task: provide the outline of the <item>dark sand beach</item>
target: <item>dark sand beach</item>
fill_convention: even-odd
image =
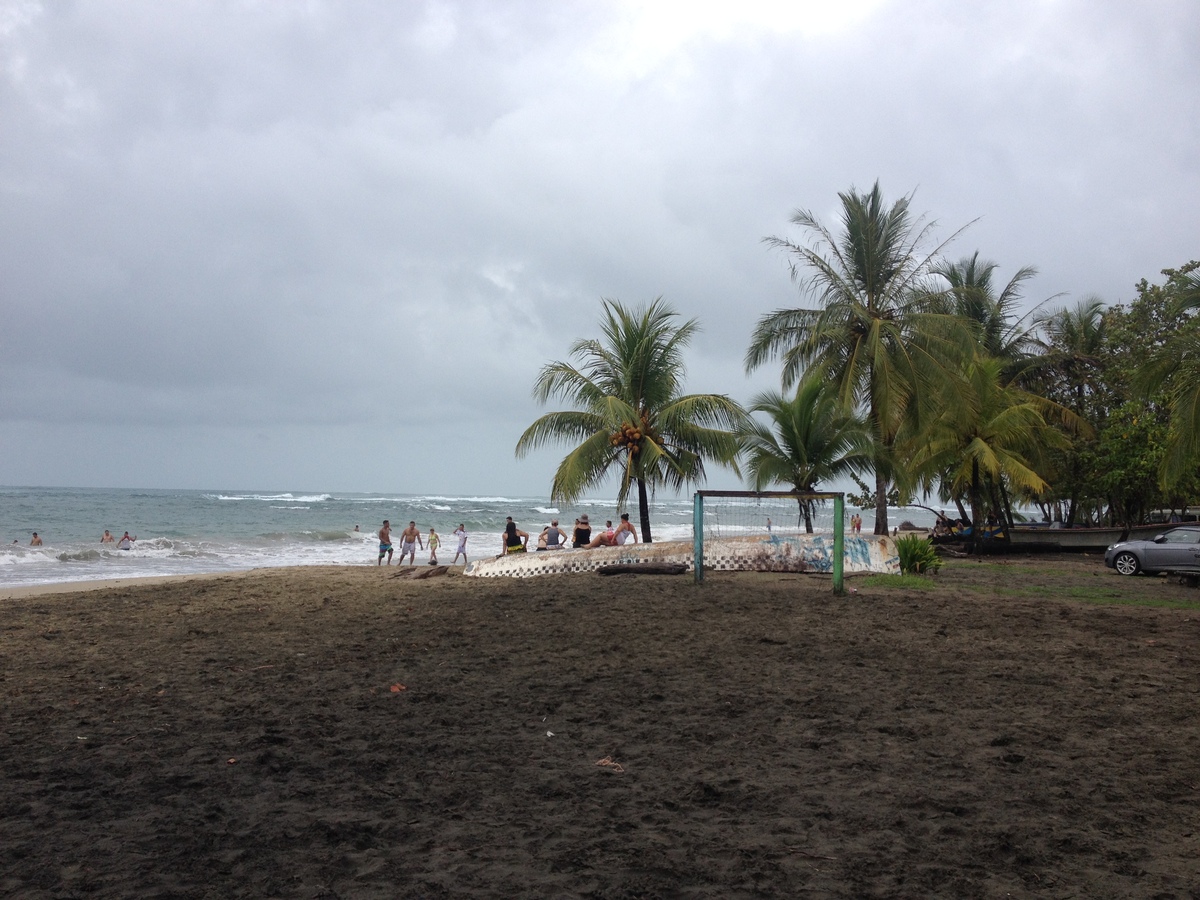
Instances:
[[[1200,592],[1168,578],[1118,578],[1094,556],[951,562],[928,591],[848,584],[858,592],[835,598],[826,579],[792,575],[712,574],[700,588],[684,577],[590,575],[522,581],[462,578],[399,579],[394,568],[285,569],[10,599],[0,602],[0,769],[0,895],[19,897],[895,897],[1200,898],[1200,611],[1190,606],[1135,607],[1109,601],[1200,602]]]

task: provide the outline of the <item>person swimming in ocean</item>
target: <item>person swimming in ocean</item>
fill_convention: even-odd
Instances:
[[[133,542],[137,539],[135,537],[131,537],[128,531],[125,531],[121,539],[119,540],[117,545],[119,550],[131,550]]]

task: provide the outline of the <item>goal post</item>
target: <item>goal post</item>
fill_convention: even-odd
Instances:
[[[752,558],[762,560],[761,567],[768,571],[808,571],[801,562],[799,568],[788,568],[770,548],[783,545],[786,551],[801,538],[825,539],[831,535],[832,545],[828,552],[828,570],[832,576],[834,594],[844,594],[845,525],[844,521],[845,501],[843,492],[731,491],[701,490],[694,494],[693,521],[693,569],[696,583],[703,583],[706,550],[719,542],[745,556],[751,546],[761,548],[752,552]],[[806,531],[816,509],[828,501],[832,501],[832,515],[827,523],[817,517],[812,536]]]

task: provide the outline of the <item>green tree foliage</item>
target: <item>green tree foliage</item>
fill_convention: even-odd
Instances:
[[[1148,358],[1138,374],[1139,385],[1148,393],[1158,390],[1164,394],[1171,418],[1166,449],[1159,473],[1161,486],[1169,489],[1194,476],[1200,464],[1200,272],[1196,271],[1200,263],[1193,261],[1181,269],[1163,271],[1169,277],[1162,291],[1167,297],[1167,314],[1178,325]]]
[[[888,533],[887,495],[898,462],[894,454],[895,439],[906,416],[921,412],[921,396],[927,385],[944,381],[956,364],[947,360],[966,358],[969,338],[959,317],[946,311],[944,301],[931,284],[939,246],[927,251],[931,227],[911,213],[909,196],[887,206],[877,183],[866,195],[853,190],[839,195],[842,211],[840,231],[834,234],[811,211],[797,210],[791,221],[805,233],[807,244],[771,236],[766,242],[791,257],[792,275],[816,302],[815,308],[781,309],[768,314],[757,323],[745,361],[749,371],[772,359],[781,359],[783,386],[795,384],[802,375],[833,384],[845,409],[864,409],[875,439],[876,534]]]
[[[973,534],[978,538],[982,531],[985,495],[1007,483],[1022,491],[1040,492],[1049,486],[1033,466],[1044,446],[1067,445],[1062,433],[1049,426],[1046,417],[1061,418],[1073,425],[1080,424],[1066,411],[1043,398],[1007,384],[1002,379],[1003,362],[999,358],[980,355],[965,366],[962,378],[939,396],[941,413],[925,427],[908,434],[902,446],[915,472],[938,473],[949,492],[964,492],[970,499]]]
[[[949,290],[945,295],[949,302],[946,310],[956,314],[968,322],[976,341],[978,352],[1002,360],[1005,365],[1005,380],[1011,380],[1029,361],[1036,348],[1033,326],[1028,323],[1029,314],[1017,315],[1016,311],[1021,302],[1023,284],[1037,274],[1033,266],[1022,267],[997,293],[994,277],[997,263],[979,259],[979,251],[956,262],[941,262],[932,270],[949,284]]]
[[[752,490],[761,491],[772,485],[784,485],[801,492],[815,491],[821,482],[869,468],[872,458],[870,433],[864,422],[848,412],[822,382],[805,379],[790,398],[776,392],[765,392],[754,398],[749,411],[767,416],[767,424],[751,418],[742,433],[746,477]],[[812,533],[813,501],[800,501],[800,510],[807,533]]]
[[[1024,367],[1021,380],[1031,390],[1064,407],[1096,429],[1101,429],[1112,401],[1106,370],[1110,362],[1106,347],[1107,321],[1103,301],[1090,296],[1071,307],[1057,308],[1037,317],[1038,343],[1042,353]],[[1054,448],[1048,455],[1045,474],[1053,486],[1037,492],[1023,491],[1024,498],[1040,501],[1048,513],[1048,503],[1064,509],[1062,519],[1067,523],[1095,524],[1103,505],[1097,503],[1096,482],[1092,465],[1096,452],[1096,432],[1091,429],[1071,435],[1066,445]]]
[[[1094,426],[1095,436],[1074,435],[1069,449],[1051,453],[1052,464],[1043,473],[1053,487],[1027,498],[1041,504],[1047,515],[1060,507],[1065,522],[1137,524],[1153,509],[1178,509],[1200,498],[1200,469],[1195,439],[1197,423],[1188,419],[1189,403],[1195,403],[1200,374],[1195,367],[1198,351],[1196,286],[1198,262],[1165,271],[1162,284],[1139,281],[1133,301],[1105,309],[1096,301],[1085,301],[1073,309],[1056,311],[1039,321],[1045,355],[1028,372],[1028,385],[1067,405]]]
[[[650,543],[649,492],[662,485],[674,489],[703,481],[705,458],[734,467],[739,445],[737,435],[745,423],[745,411],[726,395],[681,393],[685,371],[682,352],[699,327],[694,319],[676,324],[678,314],[660,299],[630,311],[614,300],[603,300],[602,339],[579,340],[569,350],[575,362],[555,361],[543,367],[534,385],[534,397],[543,403],[555,396],[573,405],[574,409],[548,413],[529,426],[515,446],[518,458],[550,442],[578,443],[557,468],[551,486],[552,501],[571,503],[612,474],[620,473],[618,504],[623,506],[633,485],[637,487],[642,540]]]

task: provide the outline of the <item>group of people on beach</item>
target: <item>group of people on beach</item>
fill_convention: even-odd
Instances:
[[[575,520],[574,528],[569,536],[559,525],[559,521],[555,519],[541,531],[537,539],[536,551],[540,552],[566,549],[568,544],[574,549],[592,549],[600,547],[621,545],[639,540],[637,529],[630,523],[628,513],[622,513],[616,529],[611,520],[606,521],[606,527],[593,538],[588,515],[584,514]],[[517,527],[512,518],[508,516],[502,543],[502,555],[527,552],[530,535]]]
[[[434,527],[430,527],[428,535],[424,540],[414,520],[400,534],[401,551],[398,565],[403,565],[407,555],[410,565],[415,565],[415,554],[417,549],[429,551],[428,565],[438,565],[437,551],[441,543],[441,539]],[[377,565],[382,565],[386,556],[387,565],[391,565],[394,548],[392,542],[390,521],[385,519],[378,534],[379,542],[379,553]],[[460,524],[453,534],[458,540],[457,550],[452,564],[456,564],[461,555],[464,565],[468,562],[466,553],[467,535],[464,524]]]
[[[536,552],[568,549],[591,549],[608,546],[616,546],[639,541],[638,532],[629,520],[629,514],[623,513],[615,529],[612,520],[607,521],[605,528],[593,537],[588,515],[584,514],[577,518],[570,534],[560,526],[557,518],[542,529],[536,540]],[[442,540],[433,526],[424,537],[413,520],[399,535],[400,553],[398,565],[404,565],[407,557],[408,565],[416,565],[415,556],[418,549],[429,552],[428,565],[438,565],[437,553]],[[501,555],[528,552],[529,533],[519,529],[511,517],[507,517],[502,540]],[[392,538],[390,521],[385,519],[378,533],[379,545],[377,565],[391,565],[395,549]],[[463,523],[452,533],[457,540],[456,553],[451,564],[457,564],[460,556],[465,566],[468,561],[466,549],[468,535]]]

